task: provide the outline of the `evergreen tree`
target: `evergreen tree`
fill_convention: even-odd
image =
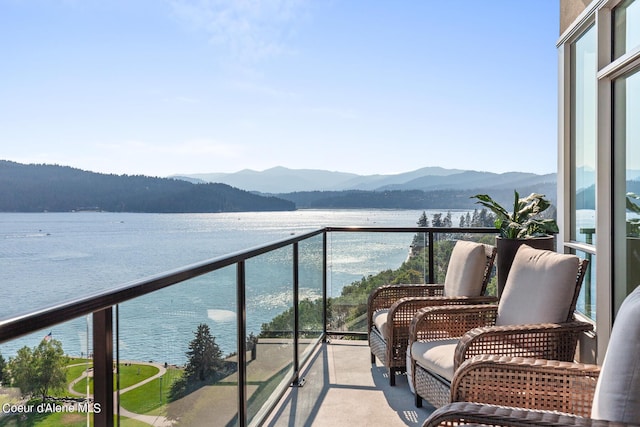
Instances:
[[[485,226],[487,222],[487,215],[488,213],[486,209],[484,208],[480,211],[478,219],[479,223],[479,226]]]
[[[479,225],[479,216],[478,209],[474,209],[472,218],[470,223],[472,227],[478,227]]]
[[[205,324],[200,324],[195,334],[195,338],[189,343],[189,351],[186,352],[188,359],[184,374],[188,381],[195,381],[193,380],[204,381],[213,377],[220,368],[222,359],[222,353],[219,347],[215,342],[215,337],[212,336],[209,326]]]
[[[443,224],[442,215],[441,213],[437,213],[433,215],[432,223],[433,227],[442,227],[444,226]]]
[[[449,210],[443,220],[443,227],[449,227],[449,228],[453,226],[452,219],[452,214]]]
[[[428,217],[425,210],[424,210],[418,220],[417,225],[420,227],[429,227],[429,222]]]
[[[471,220],[471,227],[494,227],[495,216],[485,208],[483,208],[479,211],[476,209],[474,210],[472,219]]]
[[[426,238],[426,233],[417,233],[414,237],[411,246],[415,248],[420,248],[426,246],[425,240]],[[423,211],[416,224],[420,227],[429,227],[429,222],[428,217],[425,210]]]

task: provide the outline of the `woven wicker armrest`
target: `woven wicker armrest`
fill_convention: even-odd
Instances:
[[[590,331],[594,328],[590,323],[573,321],[565,323],[523,325],[493,326],[469,330],[460,340],[455,352],[454,361],[454,369],[458,368],[465,360],[477,355],[486,354],[495,354],[518,357],[529,357],[543,359],[570,361],[574,359],[575,351],[579,337],[584,332]]]
[[[455,373],[451,386],[451,402],[471,402],[511,406],[520,408],[544,410],[553,410],[580,416],[590,416],[596,383],[600,372],[600,366],[560,361],[492,355],[480,355],[465,361]]]
[[[410,342],[435,339],[461,337],[468,331],[477,327],[493,325],[497,314],[497,305],[493,304],[485,304],[481,305],[452,305],[436,307],[426,307],[418,311],[412,320],[410,327]]]
[[[552,427],[569,426],[600,427],[610,426],[615,427],[622,427],[626,424],[595,420],[557,412],[541,411],[536,411],[498,406],[464,402],[455,402],[438,409],[424,422],[423,427],[432,427],[439,426],[443,427],[463,425],[502,426],[539,426],[543,427],[548,426]]]
[[[390,308],[395,302],[402,298],[407,297],[444,296],[444,285],[440,284],[397,284],[395,285],[385,285],[376,289],[369,295],[367,305],[368,313],[368,330],[370,330],[372,325],[372,319],[373,315],[377,310]]]
[[[388,325],[391,341],[394,342],[395,338],[401,335],[405,338],[404,346],[409,335],[409,327],[414,317],[419,310],[426,307],[435,307],[453,305],[489,304],[498,302],[497,297],[489,296],[467,297],[410,297],[402,298],[394,303],[389,310],[387,327]]]

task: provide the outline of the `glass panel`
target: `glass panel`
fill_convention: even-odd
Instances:
[[[328,327],[329,331],[366,332],[367,301],[371,292],[380,286],[388,284],[426,283],[429,274],[428,267],[428,248],[421,233],[345,233],[335,232],[330,234],[330,271],[331,275]],[[456,239],[472,240],[495,245],[495,234],[443,233],[434,234],[434,274],[436,283],[443,283],[451,252]],[[495,294],[495,278],[488,285],[488,292]],[[453,225],[460,221],[455,217]],[[457,212],[458,216],[467,212]]]
[[[586,243],[595,244],[595,194],[596,144],[596,32],[593,26],[581,38],[571,45],[572,99],[572,188],[573,197],[572,216],[572,240]]]
[[[246,309],[247,335],[258,337],[255,341],[255,350],[248,359],[247,369],[248,421],[252,421],[264,406],[271,403],[271,399],[278,394],[273,392],[289,386],[288,381],[293,373],[293,358],[294,354],[293,339],[293,254],[292,245],[246,260]]]
[[[614,9],[613,17],[614,21],[614,40],[613,59],[616,59],[640,45],[640,2],[633,0],[625,0],[619,6]]]
[[[417,265],[404,265],[403,274],[396,277],[395,270],[399,269],[408,258],[409,250],[415,233],[370,233],[332,232],[328,244],[329,260],[328,309],[328,330],[366,333],[367,325],[366,313],[368,296],[372,290],[382,285],[392,283],[424,283],[423,253],[417,254],[415,258]]]
[[[594,321],[596,320],[596,313],[595,309],[596,305],[596,289],[595,285],[596,271],[596,256],[592,254],[580,251],[574,251],[576,255],[589,261],[589,265],[584,277],[583,282],[576,305],[576,310]]]
[[[99,405],[90,403],[88,395],[94,391],[88,387],[86,379],[90,374],[92,369],[91,352],[91,325],[90,318],[84,317],[58,325],[0,345],[0,400],[2,425],[64,425],[74,423],[81,425],[93,423],[93,413],[101,411]],[[42,361],[53,367],[54,375],[43,375]]]
[[[117,386],[119,390],[121,420],[139,413],[159,420],[187,426],[209,425],[211,419],[219,420],[223,425],[234,424],[237,418],[237,329],[236,278],[234,266],[223,269],[170,287],[124,303],[118,307],[119,329],[117,350],[119,354]]]
[[[617,308],[621,302],[636,286],[640,285],[640,123],[637,119],[640,115],[640,71],[619,79],[615,81],[614,104],[614,125],[615,169],[618,173],[615,178],[614,213],[614,266],[615,272],[614,295]],[[615,254],[625,254],[619,257]]]
[[[302,362],[312,349],[323,333],[323,300],[322,296],[323,290],[323,236],[319,235],[299,243],[299,339],[299,360]]]

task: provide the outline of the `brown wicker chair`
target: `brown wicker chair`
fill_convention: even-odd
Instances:
[[[423,426],[446,426],[476,424],[491,426],[571,426],[610,426],[639,425],[640,421],[640,365],[638,361],[640,344],[640,286],[626,298],[618,313],[611,335],[605,360],[602,366],[555,361],[492,356],[477,356],[463,363],[455,373],[451,392],[452,400],[468,400],[476,403],[456,402],[436,410]]]
[[[592,324],[573,321],[573,312],[588,262],[573,256],[535,249],[525,245],[518,250],[499,305],[428,307],[419,310],[410,325],[411,366],[416,397],[416,406],[421,407],[423,398],[437,408],[450,403],[450,385],[455,371],[466,360],[476,355],[491,354],[573,361],[579,335],[592,329]]]
[[[452,304],[481,304],[497,302],[497,297],[483,296],[490,277],[497,250],[494,246],[465,241],[457,241],[452,252],[444,284],[387,285],[378,288],[369,295],[367,316],[371,357],[371,363],[375,363],[376,356],[389,371],[390,385],[395,385],[395,373],[406,370],[406,351],[408,343],[409,325],[418,309],[428,306],[436,306]],[[464,287],[459,281],[473,282],[472,286]],[[475,266],[466,269],[467,264]],[[469,262],[470,257],[476,258]],[[465,273],[457,270],[467,270]]]

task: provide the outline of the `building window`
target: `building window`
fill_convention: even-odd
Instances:
[[[636,286],[640,285],[640,120],[640,70],[614,80],[614,172],[614,200],[613,217],[614,239],[614,294],[615,308],[619,307],[621,302]]]
[[[613,59],[614,60],[629,52],[640,45],[640,2],[633,0],[625,0],[620,5],[615,8],[613,15],[614,40]]]
[[[589,260],[590,264],[576,306],[577,310],[594,321],[596,312],[595,263],[596,227],[596,180],[597,100],[596,96],[597,88],[596,27],[592,26],[570,45],[570,89],[571,93],[570,156],[570,169],[571,173],[570,190],[571,199],[570,206],[571,217],[570,240],[575,243],[588,245],[593,249],[593,253],[571,250],[580,256]]]
[[[602,0],[587,2],[560,0],[565,8],[562,17],[574,20],[564,28],[558,44],[560,56],[560,153],[562,157],[559,173],[563,202],[562,244],[566,251],[576,253],[592,261],[577,306],[579,311],[595,321],[597,312],[597,339],[595,356],[598,363],[602,362],[617,310],[623,300],[640,282],[640,199],[635,196],[640,194],[640,69],[640,0]]]
[[[596,27],[592,27],[571,45],[571,113],[572,121],[571,125],[572,189],[572,227],[571,240],[584,243],[595,244],[596,149]]]
[[[589,264],[584,276],[583,282],[576,305],[576,310],[594,321],[596,320],[596,289],[595,285],[596,269],[596,256],[590,253],[575,250],[574,253],[581,258],[589,260]]]

